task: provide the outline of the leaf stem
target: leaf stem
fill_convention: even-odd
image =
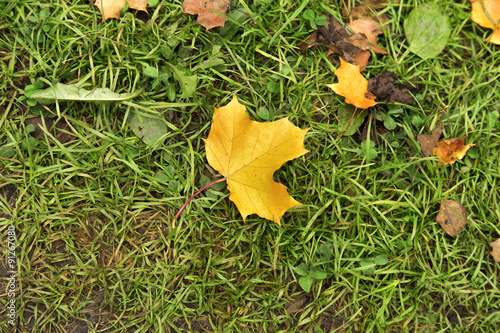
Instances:
[[[441,112],[439,123],[439,126],[441,126],[442,120],[443,115],[445,110],[450,106],[446,105]]]
[[[349,128],[353,119],[355,114],[356,114],[357,108],[358,107],[356,107],[350,120],[347,127],[344,132],[340,135],[340,139],[342,137]]]
[[[185,203],[179,210],[176,214],[175,217],[176,220],[178,217],[185,208],[194,197],[207,188],[215,184],[226,180],[226,178],[222,178],[222,179],[217,180],[210,183],[205,186],[198,191],[188,199]]]

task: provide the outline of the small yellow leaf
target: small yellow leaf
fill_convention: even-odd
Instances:
[[[500,0],[471,0],[472,4],[472,13],[471,19],[476,23],[486,28],[493,29],[493,34],[485,40],[492,43],[500,45]]]
[[[205,141],[208,163],[225,177],[230,193],[230,200],[235,203],[244,220],[249,215],[255,213],[261,217],[276,222],[279,226],[281,217],[289,208],[301,205],[289,195],[285,186],[274,181],[273,174],[284,163],[308,152],[303,146],[304,136],[308,129],[303,130],[295,126],[286,118],[274,122],[262,123],[251,120],[245,112],[245,107],[239,103],[235,95],[229,104],[215,110],[211,129],[208,137]]]
[[[336,84],[327,84],[328,87],[334,90],[337,94],[346,97],[345,102],[351,104],[359,108],[364,109],[376,105],[375,96],[368,91],[368,82],[360,73],[359,66],[353,65],[341,59],[341,65],[338,69],[334,71],[340,82]]]

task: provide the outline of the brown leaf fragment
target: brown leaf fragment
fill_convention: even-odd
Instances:
[[[370,47],[374,52],[378,53],[387,54],[385,50],[377,45],[376,35],[377,36],[383,33],[382,29],[378,26],[372,21],[364,20],[355,20],[347,24],[347,26],[357,33],[363,34],[367,37]]]
[[[500,262],[500,238],[495,241],[488,244],[492,247],[492,250],[491,254],[495,260],[495,261]]]
[[[397,88],[394,83],[398,76],[397,74],[385,72],[374,77],[369,79],[368,91],[374,94],[379,100],[383,100],[387,101],[391,103],[412,104],[414,101],[413,97],[406,88],[401,89]]]
[[[372,21],[364,20],[356,20],[346,25],[356,33],[366,37],[367,41],[368,39],[369,46],[374,52],[378,53],[387,54],[385,50],[378,46],[377,43],[376,36],[384,32]],[[363,71],[368,64],[369,59],[371,56],[371,52],[368,50],[361,50],[356,54],[355,59],[355,64],[360,66],[360,71]]]
[[[229,7],[229,0],[185,0],[182,6],[185,13],[189,14],[198,15],[197,23],[205,27],[207,31],[212,28],[217,27],[223,27],[227,19],[222,16],[218,13],[226,14]],[[218,12],[214,12],[214,10]]]
[[[384,24],[389,20],[387,16],[379,10],[384,8],[388,5],[389,1],[387,0],[363,0],[361,1],[356,1],[355,6],[356,7],[350,8],[349,12],[344,8],[341,14],[345,17],[348,17],[352,20],[361,19],[368,20],[372,21],[377,24]],[[399,3],[399,0],[395,0],[397,1],[392,1],[393,5]]]
[[[285,305],[285,310],[289,313],[287,314],[293,315],[300,311],[301,310],[305,308],[303,307],[311,301],[310,296],[309,298],[307,294],[301,294],[295,298]]]
[[[470,148],[475,145],[471,143],[466,145],[464,143],[466,136],[459,138],[446,139],[439,141],[437,146],[433,150],[433,155],[438,157],[438,165],[450,165],[454,163],[458,159],[462,159]]]
[[[369,59],[371,56],[371,52],[368,50],[362,50],[357,54],[355,58],[355,62],[360,68],[360,72],[362,72],[368,64]]]
[[[443,199],[441,202],[439,213],[436,217],[436,221],[440,224],[446,233],[451,236],[454,237],[458,236],[467,223],[467,213],[463,205],[453,200]]]
[[[308,37],[307,43],[300,43],[299,47],[303,53],[309,48],[314,48],[322,46],[329,46],[328,56],[332,53],[341,53],[347,62],[357,65],[356,61],[356,57],[359,52],[363,50],[369,50],[370,48],[367,37],[363,34],[357,33],[351,33],[345,29],[347,28],[339,22],[330,14],[326,14],[327,24],[318,27],[318,30]]]
[[[430,135],[426,134],[423,134],[417,135],[417,141],[420,143],[422,151],[426,157],[432,156],[431,155],[433,150],[439,140],[439,138],[442,134],[443,130],[442,126],[438,126],[432,131]]]
[[[25,126],[32,124],[35,126],[35,131],[30,133],[32,137],[38,138],[44,135],[44,131],[43,128],[46,128],[48,132],[52,134],[60,143],[65,143],[69,141],[75,137],[71,134],[66,132],[72,132],[71,127],[67,123],[65,118],[60,118],[57,120],[50,118],[46,118],[36,117],[34,118],[30,118],[25,120]],[[54,144],[53,142],[50,143]]]

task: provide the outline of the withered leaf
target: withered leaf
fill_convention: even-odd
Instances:
[[[462,159],[470,148],[475,145],[471,143],[466,145],[464,143],[466,136],[459,138],[446,139],[439,141],[437,146],[433,150],[433,155],[438,157],[438,165],[450,165],[454,163],[458,159]]]
[[[447,234],[453,237],[458,236],[467,223],[467,213],[464,206],[456,201],[447,199],[443,199],[441,202],[440,209],[438,215],[436,216],[436,220],[442,227]]]
[[[346,25],[356,33],[363,34],[367,38],[370,47],[374,52],[378,53],[387,54],[385,50],[378,46],[377,43],[376,36],[383,32],[373,21],[363,20],[354,20]],[[369,50],[362,50],[355,56],[355,63],[359,66],[361,71],[367,66],[371,53]]]
[[[492,247],[492,251],[491,254],[496,261],[499,262],[500,262],[500,238],[495,241],[488,244]]]
[[[341,14],[345,17],[348,17],[353,20],[360,19],[370,20],[377,24],[385,23],[389,20],[385,14],[381,10],[388,5],[389,1],[385,0],[365,0],[361,1],[355,1],[355,7],[349,9],[349,12],[344,8]],[[399,0],[395,0],[397,1],[392,1],[393,5],[399,3]]]
[[[71,134],[67,133],[72,131],[65,118],[60,118],[56,120],[50,118],[46,118],[36,117],[34,118],[30,118],[25,120],[25,125],[27,126],[31,124],[35,126],[35,132],[30,133],[33,137],[38,138],[44,134],[43,128],[46,128],[49,133],[53,134],[57,141],[61,143],[65,143],[69,141],[75,137]]]
[[[383,33],[382,29],[378,26],[372,21],[364,20],[354,20],[346,25],[354,31],[354,32],[363,34],[367,37],[370,47],[374,52],[378,53],[387,54],[386,50],[377,45],[376,35],[377,36]]]
[[[216,12],[226,14],[227,10],[229,7],[229,0],[185,0],[182,6],[185,13],[189,14],[198,15],[197,23],[205,27],[207,31],[212,28],[217,27],[223,27],[227,19]]]
[[[426,134],[423,134],[417,135],[417,141],[420,143],[422,151],[426,157],[432,156],[431,155],[433,150],[439,140],[439,138],[442,134],[443,130],[442,126],[438,126],[432,131],[430,135]]]
[[[321,46],[328,46],[330,49],[328,54],[335,53],[342,53],[347,62],[357,65],[356,61],[356,57],[360,51],[370,49],[367,38],[364,34],[356,33],[349,33],[346,29],[346,27],[339,22],[330,14],[326,14],[327,24],[318,27],[318,30],[311,35],[308,39],[309,44],[300,43],[299,47],[303,53],[309,48],[313,47],[314,48]]]

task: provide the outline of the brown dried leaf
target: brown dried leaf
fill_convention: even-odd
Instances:
[[[32,124],[35,126],[35,132],[30,133],[33,137],[38,138],[44,134],[44,130],[41,128],[46,128],[48,132],[52,134],[60,143],[65,143],[74,138],[75,137],[71,134],[65,132],[72,132],[71,127],[65,122],[67,121],[64,117],[54,121],[54,119],[48,118],[34,117],[36,118],[30,118],[25,120],[25,126]]]
[[[344,7],[342,14],[344,17],[348,17],[352,20],[361,19],[368,20],[372,21],[377,24],[384,24],[389,20],[385,14],[378,12],[387,6],[389,1],[387,0],[365,0],[361,1],[356,1],[355,7],[351,8],[348,13]],[[393,5],[399,3],[399,0],[395,0],[397,1],[393,1]]]
[[[443,130],[442,126],[438,126],[432,131],[430,135],[424,134],[417,135],[417,141],[420,143],[422,151],[426,157],[432,156],[431,155],[433,150],[439,140],[439,138],[442,134]]]
[[[376,35],[377,36],[383,33],[382,29],[376,25],[373,21],[365,20],[356,20],[346,25],[356,33],[364,34],[368,38],[369,45],[372,50],[377,53],[388,54],[385,50],[377,45]]]
[[[229,0],[185,0],[182,6],[185,13],[189,14],[198,15],[197,23],[205,27],[207,31],[212,28],[217,27],[223,27],[227,19],[217,13],[211,10],[214,10],[223,14],[226,14],[229,6]]]
[[[309,48],[314,48],[322,46],[329,46],[328,56],[332,53],[341,53],[347,62],[357,65],[356,60],[356,56],[363,50],[369,50],[370,46],[368,42],[368,38],[363,34],[357,33],[351,33],[339,22],[331,15],[327,13],[327,24],[318,27],[318,30],[309,36],[307,42],[300,43],[299,47],[303,53]]]
[[[495,241],[488,244],[492,247],[492,251],[491,254],[496,261],[499,262],[500,262],[500,238]]]
[[[360,69],[360,73],[361,72],[365,69],[368,64],[369,59],[371,56],[371,52],[367,50],[362,50],[356,55],[354,63],[358,65]]]
[[[440,210],[436,218],[436,220],[442,227],[447,234],[453,237],[458,236],[467,223],[467,213],[463,205],[453,200],[443,199],[441,201]]]

